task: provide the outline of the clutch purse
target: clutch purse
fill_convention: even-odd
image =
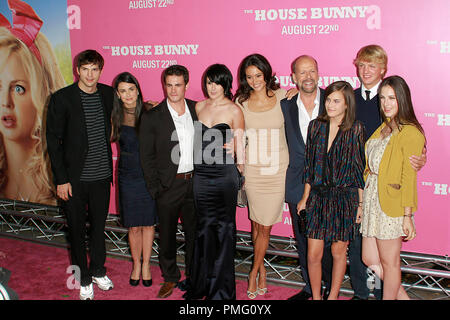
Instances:
[[[246,207],[248,202],[247,203],[247,198],[246,193],[244,189],[240,189],[238,192],[237,197],[237,206],[242,208]]]
[[[237,206],[242,208],[246,207],[248,202],[245,190],[243,187],[245,182],[245,178],[237,169],[238,175],[238,187],[237,202]]]
[[[306,231],[307,218],[306,217],[306,210],[304,209],[299,212],[298,226],[301,233],[305,233]]]

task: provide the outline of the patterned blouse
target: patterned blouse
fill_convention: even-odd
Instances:
[[[348,187],[364,189],[364,184],[363,173],[365,166],[365,152],[364,148],[365,140],[365,132],[363,124],[356,120],[350,130],[343,132],[340,128],[332,144],[328,153],[327,152],[329,129],[329,123],[316,119],[311,121],[308,130],[305,167],[304,176],[304,182],[310,184],[312,188],[317,187]]]

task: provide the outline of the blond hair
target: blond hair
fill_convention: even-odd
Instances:
[[[19,40],[6,28],[0,26],[0,48],[3,52],[5,56],[0,57],[0,65],[4,65],[12,55],[16,54],[20,60],[25,72],[29,77],[31,96],[34,107],[36,108],[37,114],[31,138],[35,142],[32,155],[28,163],[25,173],[31,177],[34,185],[39,190],[37,199],[25,199],[28,201],[49,204],[56,204],[54,187],[51,181],[51,175],[44,136],[43,130],[46,108],[50,94],[66,85],[59,68],[52,47],[45,35],[39,32],[34,42],[40,53],[42,65],[23,42]],[[7,178],[6,174],[7,170],[7,155],[4,149],[3,137],[0,132],[0,192],[7,184]]]
[[[368,45],[361,48],[358,52],[353,62],[356,67],[359,62],[371,62],[376,63],[381,65],[384,70],[383,78],[387,71],[388,57],[385,51],[381,46],[374,44]]]

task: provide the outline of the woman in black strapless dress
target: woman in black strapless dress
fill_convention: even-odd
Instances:
[[[152,284],[150,268],[150,260],[157,218],[156,203],[147,190],[142,169],[140,162],[139,147],[137,132],[141,113],[150,106],[144,104],[140,87],[136,77],[125,71],[117,76],[113,84],[116,94],[113,107],[112,120],[113,127],[112,142],[119,141],[120,152],[118,170],[119,202],[123,225],[129,229],[128,239],[133,263],[133,270],[130,277],[130,285],[135,286],[139,284],[141,273],[144,287]]]
[[[203,88],[209,99],[197,103],[196,110],[199,121],[196,125],[196,134],[194,152],[194,163],[195,167],[193,184],[195,205],[198,218],[194,255],[186,299],[236,300],[234,260],[236,241],[236,225],[235,220],[239,175],[238,170],[242,170],[244,150],[242,140],[244,121],[242,111],[231,100],[232,74],[225,65],[216,64],[209,67],[205,73],[203,80]],[[232,142],[236,157],[237,166],[232,155],[224,148],[224,144]]]

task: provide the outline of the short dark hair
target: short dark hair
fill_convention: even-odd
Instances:
[[[173,75],[178,76],[183,76],[185,84],[188,84],[189,82],[189,72],[186,67],[185,67],[181,65],[174,65],[170,66],[163,71],[163,82],[165,85],[166,81],[166,77],[169,76]]]
[[[269,90],[276,90],[280,88],[280,84],[276,82],[275,76],[272,71],[272,68],[269,62],[263,55],[255,53],[248,56],[244,58],[239,67],[238,72],[238,78],[239,86],[235,95],[235,99],[237,98],[238,102],[242,104],[245,101],[249,99],[252,88],[247,84],[246,70],[248,67],[253,66],[260,70],[264,76],[264,80],[266,83],[266,94],[268,94]]]
[[[231,91],[233,78],[231,72],[225,65],[221,64],[213,64],[207,68],[203,77],[202,82],[202,88],[205,95],[207,95],[207,91],[206,86],[208,79],[216,84],[221,85],[224,90],[224,93],[227,98],[231,100],[233,96]]]
[[[344,81],[336,81],[329,85],[325,90],[324,98],[325,103],[329,95],[337,91],[342,92],[347,108],[343,119],[341,125],[340,123],[340,128],[342,131],[346,131],[350,129],[355,121],[356,117],[356,102],[353,88],[348,82]],[[320,120],[325,121],[329,120],[325,107],[325,111],[317,118]]]
[[[77,55],[76,62],[77,68],[79,68],[83,65],[90,64],[95,64],[99,66],[100,70],[102,70],[104,65],[104,59],[101,54],[94,50],[91,49],[83,51]]]

